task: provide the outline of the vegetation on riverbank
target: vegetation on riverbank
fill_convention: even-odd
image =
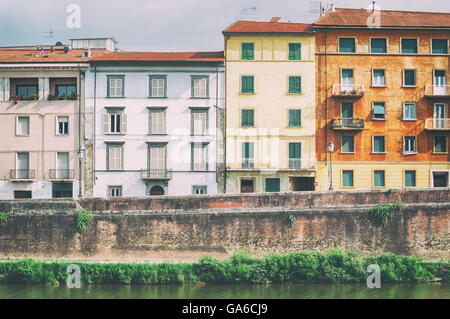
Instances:
[[[231,258],[223,260],[216,259],[210,256],[205,256],[195,263],[162,263],[158,264],[146,263],[113,263],[49,262],[35,261],[30,259],[17,261],[13,260],[0,260],[0,283],[43,284],[65,284],[68,277],[67,267],[72,264],[80,265],[81,275],[81,282],[85,284],[130,284],[135,285],[162,284],[221,283],[236,283],[297,282],[332,283],[344,282],[351,283],[365,283],[369,274],[366,270],[368,265],[377,264],[381,270],[381,282],[416,282],[440,279],[444,282],[450,282],[450,262],[424,262],[421,258],[400,256],[389,253],[385,253],[375,257],[362,257],[352,252],[343,252],[339,250],[332,250],[325,254],[315,252],[303,251],[291,253],[275,253],[267,255],[262,259],[255,258],[244,252],[235,253]]]

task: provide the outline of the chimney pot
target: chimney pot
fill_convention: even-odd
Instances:
[[[281,18],[282,17],[272,17],[270,21],[270,22],[275,23],[279,22]]]

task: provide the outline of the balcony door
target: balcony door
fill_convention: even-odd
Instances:
[[[59,178],[64,179],[68,179],[69,177],[69,153],[57,153],[57,172],[56,177]]]
[[[434,79],[433,94],[436,95],[446,95],[446,78],[445,71],[443,70],[434,70]]]
[[[438,128],[437,129],[441,128],[445,128],[446,122],[446,104],[442,103],[435,103],[434,106],[434,128]]]
[[[148,167],[149,173],[152,177],[156,177],[160,176],[162,179],[165,175],[166,171],[166,150],[165,146],[149,146],[149,159],[148,161],[149,165]]]
[[[342,69],[342,74],[341,81],[342,87],[341,89],[347,92],[351,92],[353,89],[353,70],[351,69]]]
[[[17,178],[22,179],[28,179],[29,177],[29,153],[17,153],[17,165],[16,170],[17,168],[17,175],[16,173]]]
[[[347,102],[343,102],[345,103],[342,103],[341,115],[342,121],[342,125],[345,127],[351,127],[353,124],[354,110],[353,103]]]

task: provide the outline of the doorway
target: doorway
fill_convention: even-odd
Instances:
[[[252,180],[246,180],[242,179],[240,183],[240,189],[241,193],[253,193],[254,191],[254,181]]]
[[[289,180],[290,186],[290,190],[295,192],[296,191],[314,191],[315,187],[314,186],[314,178],[308,177],[290,177]]]
[[[160,186],[153,186],[150,191],[150,196],[160,196],[164,195],[164,189]]]
[[[433,187],[449,187],[449,172],[433,172]]]

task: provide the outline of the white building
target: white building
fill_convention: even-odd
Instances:
[[[188,195],[193,194],[214,194],[218,192],[217,182],[223,174],[217,174],[217,158],[222,161],[223,137],[216,123],[223,123],[224,93],[224,79],[223,52],[178,52],[166,53],[144,52],[114,52],[91,60],[91,69],[86,75],[86,145],[88,158],[86,180],[86,196],[102,197],[110,196]]]

